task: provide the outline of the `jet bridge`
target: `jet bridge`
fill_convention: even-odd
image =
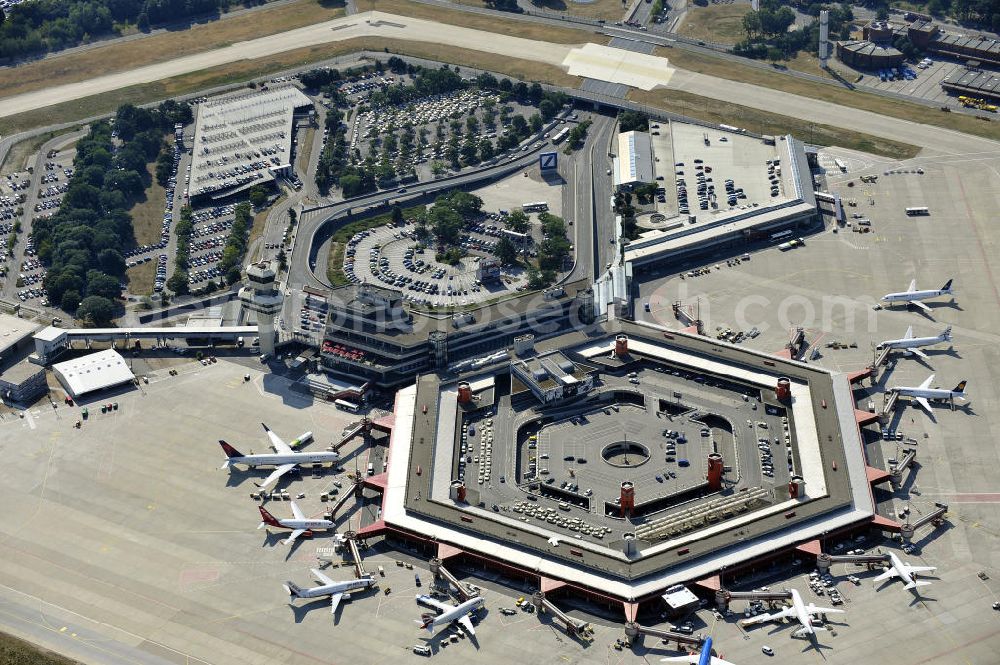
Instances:
[[[792,599],[790,591],[751,591],[747,592],[731,591],[725,589],[721,589],[716,592],[716,604],[720,610],[724,611],[729,609],[730,602],[734,600],[746,600],[750,601],[755,600],[768,601],[772,603],[775,601]]]
[[[889,561],[889,556],[885,554],[842,555],[833,555],[822,553],[817,556],[817,567],[821,574],[827,574],[833,564],[840,563],[848,564],[865,565],[870,569],[876,566]]]
[[[538,591],[532,595],[532,602],[539,614],[545,611],[551,614],[566,627],[567,632],[572,636],[581,637],[592,634],[593,631],[588,622],[575,619],[569,616],[550,601],[546,599],[544,592]]]
[[[456,589],[463,602],[479,595],[477,592],[473,592],[468,586],[456,578],[444,565],[442,559],[435,557],[429,560],[430,571],[436,579],[443,578]]]
[[[365,568],[361,554],[357,544],[358,536],[356,531],[349,531],[344,534],[345,541],[354,561],[355,573],[358,579],[369,576]]]
[[[902,475],[912,463],[916,456],[916,448],[904,449],[904,455],[897,464],[891,466],[890,471],[892,485],[897,488],[901,485]]]
[[[948,505],[940,503],[935,503],[935,510],[913,522],[908,522],[903,525],[901,529],[901,534],[905,543],[909,543],[917,529],[930,523],[938,527],[943,521],[944,516],[947,514]]]
[[[688,635],[650,627],[642,626],[635,622],[627,622],[625,625],[625,634],[630,644],[634,644],[639,637],[648,635],[654,637],[659,638],[668,642],[676,642],[678,647],[691,646],[701,648],[704,642],[704,638],[699,635]]]

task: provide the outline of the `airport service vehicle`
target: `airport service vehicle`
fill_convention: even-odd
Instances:
[[[359,579],[336,582],[317,569],[311,569],[311,574],[320,585],[304,589],[289,581],[283,585],[287,593],[295,599],[310,599],[329,596],[331,603],[331,614],[335,614],[341,600],[346,596],[349,600],[351,591],[367,589],[375,585],[375,580],[370,575]]]
[[[328,530],[336,528],[333,521],[325,519],[307,519],[294,501],[291,501],[291,509],[294,517],[290,519],[277,519],[263,506],[258,506],[262,520],[257,529],[269,527],[292,529],[291,533],[287,539],[280,541],[287,546],[301,536],[312,537],[315,530]]]
[[[267,466],[275,467],[274,471],[261,483],[257,483],[258,487],[265,488],[277,481],[280,477],[300,464],[331,463],[337,462],[340,457],[338,453],[329,451],[313,452],[296,452],[287,444],[269,429],[265,424],[261,423],[270,440],[275,452],[274,454],[256,454],[244,455],[224,440],[218,441],[228,457],[221,468],[231,470],[235,465],[242,464],[248,467]]]
[[[965,388],[967,381],[963,379],[952,390],[933,388],[929,387],[936,375],[931,374],[919,387],[898,386],[890,388],[890,392],[895,392],[903,396],[912,397],[926,412],[931,413],[931,406],[929,400],[943,400],[952,402],[956,399],[966,400]]]
[[[880,299],[889,303],[902,302],[915,305],[927,312],[931,311],[929,307],[920,301],[941,296],[953,294],[952,287],[953,280],[949,279],[940,289],[934,290],[916,290],[916,281],[915,279],[910,282],[909,288],[905,291],[886,294]]]
[[[797,590],[791,588],[792,605],[775,613],[759,615],[750,619],[746,619],[742,622],[744,626],[773,621],[778,621],[788,618],[796,619],[801,627],[794,632],[792,636],[799,636],[807,634],[812,635],[819,630],[827,630],[823,627],[813,625],[812,620],[813,615],[828,613],[844,613],[841,609],[817,607],[812,603],[804,604]]]
[[[426,604],[439,610],[442,614],[436,615],[428,613],[422,614],[421,619],[413,621],[421,627],[432,633],[436,627],[457,622],[471,635],[475,635],[475,629],[469,617],[470,613],[483,605],[484,598],[476,597],[457,605],[450,605],[422,595],[419,599]]]
[[[914,337],[912,325],[907,330],[903,338],[891,340],[886,340],[880,343],[877,348],[881,350],[887,348],[903,350],[906,355],[916,355],[922,358],[927,359],[926,353],[920,351],[919,347],[929,346],[937,344],[951,341],[951,326],[947,327],[941,334],[931,337]]]
[[[705,638],[705,640],[699,653],[694,653],[684,656],[678,656],[661,658],[660,662],[688,663],[692,665],[735,665],[731,662],[711,655],[713,641],[711,637]]]
[[[918,581],[913,573],[922,572],[928,572],[936,570],[936,567],[930,566],[911,566],[901,561],[894,552],[889,552],[891,566],[880,575],[872,580],[876,583],[892,578],[897,577],[904,582],[904,588],[909,590],[917,587],[930,585],[931,583],[927,581]]]

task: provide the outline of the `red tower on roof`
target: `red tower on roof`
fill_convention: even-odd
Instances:
[[[620,505],[622,518],[626,515],[632,516],[634,510],[634,483],[627,481],[621,482]]]

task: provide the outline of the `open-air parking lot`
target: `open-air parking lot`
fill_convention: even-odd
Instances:
[[[222,250],[234,221],[235,204],[201,209],[193,214],[194,228],[191,238],[189,265],[189,283],[194,286],[222,276],[222,270],[217,266],[222,257]]]
[[[467,224],[458,244],[465,254],[456,265],[437,262],[434,247],[427,247],[416,238],[416,223],[408,222],[401,227],[389,225],[361,232],[352,237],[345,252],[344,273],[351,282],[380,283],[403,291],[405,299],[415,304],[436,307],[452,307],[469,305],[521,290],[527,281],[520,270],[508,272],[497,267],[491,272],[487,267],[494,262],[491,253],[501,233],[499,220],[486,216],[483,220]]]
[[[940,87],[940,82],[961,64],[932,56],[917,63],[904,63],[901,68],[875,70],[855,71],[863,76],[858,85],[882,91],[892,92],[941,103],[956,107],[960,106],[957,97],[950,95]],[[838,62],[838,68],[847,66]]]

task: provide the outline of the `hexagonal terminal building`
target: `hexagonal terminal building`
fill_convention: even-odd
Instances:
[[[878,520],[849,377],[843,374],[704,337],[666,330],[649,324],[617,320],[522,346],[515,357],[467,372],[424,374],[397,395],[379,529],[531,579],[542,588],[562,587],[588,597],[631,603],[653,600],[678,582],[709,585],[720,576],[742,575],[785,555],[791,560],[818,539],[869,527]]]
[[[281,312],[283,301],[283,296],[276,286],[276,271],[272,266],[271,262],[266,260],[249,265],[246,270],[246,285],[239,291],[239,298],[248,311],[256,313],[261,354],[270,356],[274,355],[275,343],[274,318]]]

